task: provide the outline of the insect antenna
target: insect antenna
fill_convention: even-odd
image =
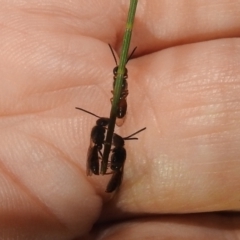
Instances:
[[[138,138],[134,137],[136,138],[130,138],[126,137],[128,138],[122,138],[125,140],[138,140]]]
[[[78,107],[74,107],[77,109],[83,111],[92,115],[98,118],[102,118],[97,115],[84,109]]]
[[[117,67],[118,63],[117,65],[117,60],[113,50],[110,44],[108,44],[109,46],[115,61]]]
[[[135,47],[132,52],[129,56],[126,63],[127,64],[129,60],[130,60],[134,53],[137,48],[138,47]]]
[[[145,126],[144,128],[143,128],[132,134],[122,139],[127,140],[136,140],[139,138],[130,138],[133,136],[139,133],[140,132],[144,131],[146,128]]]
[[[118,66],[117,60],[111,45],[109,44],[108,43],[109,46],[115,61],[117,67],[117,64]],[[134,53],[137,48],[138,47],[135,47],[129,56],[126,62],[126,64],[127,64],[129,60],[130,60]]]

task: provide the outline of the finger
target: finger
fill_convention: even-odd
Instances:
[[[235,37],[239,36],[238,32],[239,26],[238,18],[239,14],[238,0],[232,1],[219,1],[209,2],[195,1],[187,4],[183,1],[171,3],[167,1],[161,1],[153,0],[151,4],[139,1],[138,5],[134,27],[134,32],[132,42],[133,47],[137,45],[139,49],[137,53],[151,52],[168,47],[181,44],[227,37]],[[29,29],[40,37],[44,31],[54,32],[57,30],[61,33],[66,33],[72,36],[76,34],[87,36],[98,39],[105,42],[110,42],[120,50],[124,29],[123,22],[127,17],[127,13],[129,5],[129,1],[119,2],[114,2],[105,0],[96,6],[95,1],[89,1],[67,2],[61,6],[56,2],[43,1],[36,7],[35,2],[24,4],[13,3],[13,4],[6,3],[2,5],[2,19],[4,19],[4,23],[11,29],[24,29],[28,35],[28,29],[18,21],[11,21],[11,17],[3,9],[9,9],[9,5],[15,13],[16,18],[21,14],[20,20],[27,18]],[[37,17],[39,24],[34,24]],[[51,18],[46,18],[46,13]],[[102,23],[104,27],[99,27]]]
[[[6,25],[2,24],[0,67],[1,65],[1,93],[0,106],[1,112],[0,163],[1,189],[3,189],[0,224],[4,230],[0,235],[4,238],[8,237],[14,239],[21,235],[23,239],[42,238],[43,234],[51,239],[72,238],[77,235],[86,233],[90,230],[100,213],[102,201],[98,194],[98,187],[104,191],[105,185],[101,186],[104,182],[94,185],[85,175],[85,152],[80,151],[83,146],[79,145],[79,134],[76,130],[76,126],[83,127],[78,121],[77,112],[74,108],[79,101],[79,85],[86,84],[92,85],[96,77],[90,78],[94,73],[87,75],[92,68],[91,64],[94,54],[89,56],[87,49],[93,49],[88,37],[82,45],[82,51],[76,53],[75,47],[84,39],[72,37],[69,45],[70,37],[47,30],[47,22],[50,28],[56,26],[56,22],[52,23],[47,21],[42,25],[45,15],[32,14],[36,8],[18,9],[6,4],[1,9],[1,17]],[[85,143],[89,135],[84,139],[80,136],[81,140]],[[42,32],[40,33],[36,26],[41,26]],[[101,56],[101,48],[95,53]],[[80,60],[83,55],[86,62]],[[87,47],[86,42],[90,43],[90,48]],[[109,60],[113,61],[110,53]],[[15,17],[20,20],[15,22]],[[23,10],[29,10],[28,14]],[[89,66],[88,70],[83,66]],[[78,76],[74,75],[78,71]],[[6,9],[11,11],[5,12]],[[15,231],[11,231],[14,227]]]
[[[240,219],[239,215],[229,214],[220,214],[204,214],[186,215],[164,216],[158,217],[160,216],[146,218],[144,217],[114,224],[99,225],[93,232],[94,239],[108,240],[115,239],[113,240],[124,239],[172,239],[182,239],[187,240],[194,239],[198,240],[207,239],[213,239],[222,240],[226,239],[233,240],[237,239],[240,235],[240,231],[239,227],[240,223]]]
[[[240,184],[239,174],[240,160],[239,142],[240,138],[239,123],[239,108],[240,104],[239,93],[239,41],[235,39],[225,39],[173,48],[135,61],[136,67],[131,70],[134,83],[130,80],[129,108],[128,113],[127,126],[122,132],[130,131],[130,127],[141,126],[148,129],[139,136],[138,142],[125,143],[128,154],[121,192],[115,196],[115,201],[105,207],[111,212],[118,210],[133,214],[138,212],[149,213],[176,213],[227,210],[240,209]],[[139,74],[139,69],[144,69],[144,73]],[[103,216],[107,215],[105,210]]]
[[[170,3],[166,0],[162,1],[155,1],[147,2],[139,1],[136,14],[132,44],[134,46],[138,46],[138,50],[137,54],[142,53],[147,53],[173,46],[215,39],[224,38],[239,37],[239,33],[240,23],[239,19],[240,13],[238,0],[230,1],[226,0],[222,1],[203,1],[199,0],[186,3],[186,1],[175,1]]]
[[[58,18],[53,18],[52,21],[46,21],[44,9],[34,9],[39,11],[38,14],[31,14],[31,7],[26,13],[25,8],[16,10],[12,5],[11,14],[7,14],[3,7],[1,16],[5,24],[1,32],[3,33],[0,40],[1,54],[0,60],[1,68],[1,76],[0,89],[2,98],[0,100],[0,110],[2,114],[23,114],[31,112],[34,113],[42,111],[50,110],[63,105],[68,101],[72,101],[79,92],[79,86],[84,85],[85,89],[89,85],[100,83],[106,74],[111,75],[112,69],[105,71],[106,67],[106,63],[112,65],[114,61],[107,46],[99,41],[81,35],[64,32],[64,25],[61,25]],[[19,21],[14,21],[11,16],[19,17]],[[41,27],[41,31],[35,26],[39,24]],[[83,94],[85,98],[88,93]],[[103,58],[103,62],[98,60]],[[17,29],[23,29],[19,32]],[[54,99],[52,94],[56,95]],[[106,58],[104,58],[106,52]],[[59,99],[56,101],[52,100]]]

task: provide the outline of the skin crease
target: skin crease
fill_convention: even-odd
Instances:
[[[111,44],[119,55],[129,1],[59,1],[55,0],[31,1],[22,0],[18,1],[1,1],[0,16],[0,111],[1,115],[0,124],[0,239],[44,240],[111,239],[222,239],[234,240],[240,239],[240,219],[238,211],[240,207],[240,123],[240,0],[219,0],[211,1],[198,0],[190,1],[139,0],[131,45],[131,49],[138,47],[134,57],[128,62],[129,80],[128,112],[124,126],[115,130],[122,136],[127,136],[143,127],[147,127],[146,131],[139,133],[137,141],[126,141],[127,157],[122,186],[115,195],[106,194],[105,189],[111,175],[86,177],[86,158],[91,128],[95,125],[96,118],[74,108],[81,107],[102,116],[109,116],[112,85],[112,70],[115,64],[107,43]]]

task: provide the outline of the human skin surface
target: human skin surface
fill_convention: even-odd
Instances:
[[[129,1],[94,0],[84,1],[35,0],[1,1],[0,16],[0,128],[0,239],[19,240],[137,239],[217,239],[240,240],[240,232],[240,122],[240,0],[195,0],[191,1],[139,0],[130,50],[137,46],[137,51],[127,65],[129,76],[128,80],[129,88],[127,117],[123,126],[115,129],[117,133],[124,137],[144,127],[148,129],[138,135],[138,141],[126,141],[127,158],[124,169],[123,181],[119,190],[112,195],[104,192],[111,175],[86,177],[86,158],[91,129],[95,124],[96,118],[74,108],[80,107],[104,117],[109,116],[113,74],[115,63],[107,44],[111,44],[119,56],[123,36]]]

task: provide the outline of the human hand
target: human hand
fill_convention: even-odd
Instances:
[[[4,239],[84,239],[144,239],[148,237],[152,239],[236,239],[239,235],[240,181],[239,114],[239,68],[239,1],[210,2],[194,1],[190,3],[162,1],[139,1],[134,25],[131,49],[137,45],[136,58],[128,62],[129,80],[128,112],[126,122],[118,131],[122,136],[126,136],[146,126],[147,130],[138,135],[139,140],[126,142],[127,156],[122,186],[115,195],[106,194],[105,189],[110,176],[85,176],[86,156],[91,128],[95,123],[95,118],[74,108],[81,107],[102,116],[109,116],[112,82],[112,71],[115,63],[106,43],[110,43],[119,54],[129,2],[101,1],[68,2],[49,1],[34,2],[24,1],[1,2],[1,46],[0,64],[1,102],[1,142],[0,146],[1,182],[1,200],[0,237]],[[213,213],[217,211],[231,211],[235,213]]]

